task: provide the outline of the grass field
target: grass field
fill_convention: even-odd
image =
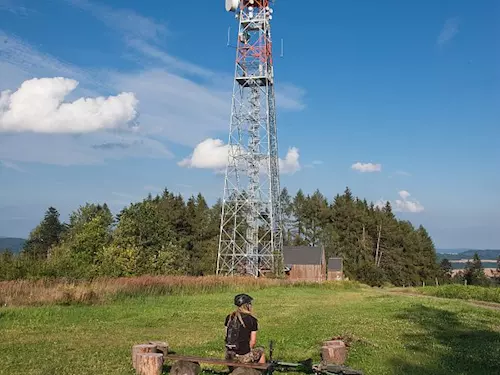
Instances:
[[[322,341],[337,335],[352,335],[355,339],[349,352],[348,365],[364,371],[366,375],[391,374],[445,375],[452,374],[500,374],[500,311],[472,306],[462,301],[390,294],[369,289],[270,286],[249,291],[255,298],[255,311],[260,323],[259,343],[265,347],[271,338],[275,341],[275,357],[284,360],[298,360],[310,357],[319,361],[319,346]],[[226,290],[166,296],[124,297],[95,305],[5,307],[0,309],[0,374],[49,375],[89,374],[96,375],[133,374],[130,361],[131,347],[135,344],[153,340],[167,341],[176,353],[221,357],[223,353],[223,323],[225,315],[231,310],[234,291]]]
[[[488,302],[500,303],[500,287],[485,287],[468,285],[470,286],[451,284],[453,285],[444,285],[437,287],[433,286],[414,288],[406,288],[406,291],[416,293],[446,298],[483,301]]]

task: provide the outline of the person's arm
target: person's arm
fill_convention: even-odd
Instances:
[[[251,349],[253,349],[255,347],[257,339],[257,331],[252,331],[251,334],[250,338],[250,342],[249,344]]]

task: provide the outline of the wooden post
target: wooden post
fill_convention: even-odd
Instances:
[[[347,349],[344,342],[341,340],[334,340],[330,341],[325,341],[321,349],[321,354],[322,362],[326,364],[333,364],[342,365],[345,363],[347,355]]]
[[[136,373],[139,375],[162,375],[163,369],[164,357],[162,353],[142,353],[137,356],[137,366]]]
[[[156,345],[148,344],[142,344],[138,345],[134,345],[132,349],[132,360],[133,368],[138,371],[137,363],[138,365],[138,356],[144,353],[157,353],[158,351]]]

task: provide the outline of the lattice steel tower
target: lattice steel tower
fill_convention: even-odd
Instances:
[[[273,11],[268,0],[226,0],[226,10],[235,13],[239,23],[235,73],[228,147],[228,162],[225,178],[223,203],[217,264],[217,274],[228,275],[246,275],[260,276],[264,271],[281,272],[282,242],[279,171],[272,44],[270,23]]]

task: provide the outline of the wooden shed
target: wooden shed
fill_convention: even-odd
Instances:
[[[342,280],[344,279],[343,268],[343,258],[335,257],[331,257],[328,261],[328,270],[327,279],[330,280]]]
[[[297,246],[283,246],[283,255],[285,268],[287,277],[291,280],[310,281],[316,281],[318,282],[326,280],[326,262],[324,249],[321,247]]]

